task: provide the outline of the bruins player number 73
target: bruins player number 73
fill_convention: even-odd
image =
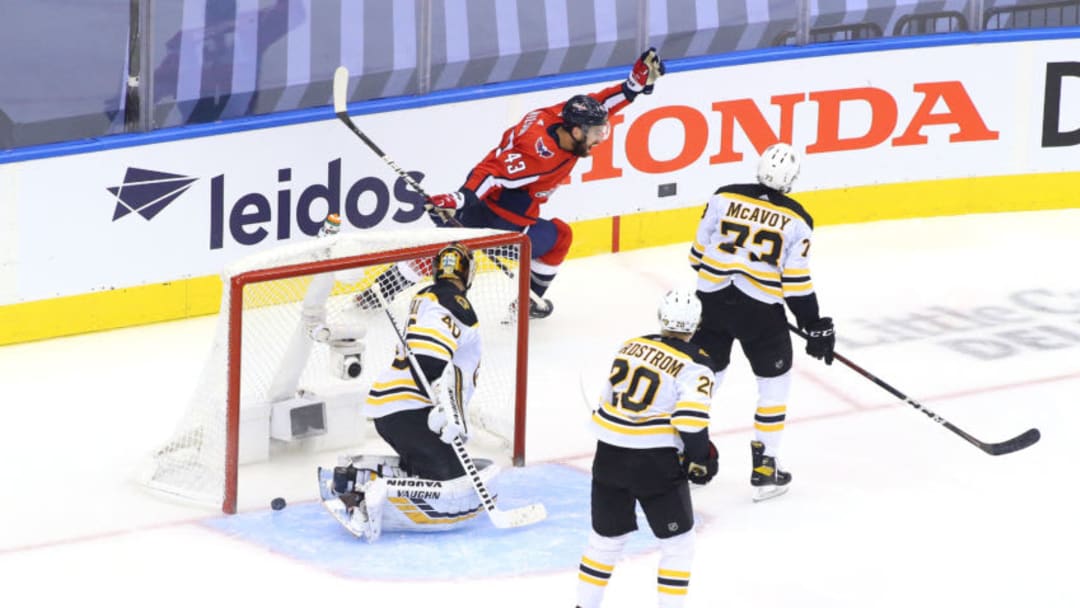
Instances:
[[[835,338],[831,318],[821,317],[809,267],[813,221],[808,212],[788,194],[801,169],[799,155],[786,143],[776,143],[765,150],[760,159],[757,173],[758,183],[729,185],[719,188],[708,201],[688,260],[698,275],[698,293],[703,305],[702,324],[692,341],[710,353],[717,371],[716,382],[719,386],[728,365],[733,341],[737,339],[757,378],[758,398],[754,419],[755,439],[751,442],[753,499],[757,501],[784,494],[793,476],[780,468],[777,458],[786,418],[792,363],[792,344],[784,308],[785,302],[808,337],[806,353],[831,365]]]

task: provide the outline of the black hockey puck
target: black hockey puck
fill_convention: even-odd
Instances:
[[[285,499],[281,497],[276,497],[271,502],[271,508],[276,511],[282,510],[286,507],[286,503]]]

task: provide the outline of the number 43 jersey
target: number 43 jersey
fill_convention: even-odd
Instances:
[[[608,380],[600,397],[600,401],[592,416],[592,423],[597,438],[607,444],[631,448],[673,447],[682,453],[684,445],[680,433],[694,433],[707,429],[715,374],[710,357],[699,347],[678,339],[654,334],[634,338],[624,343],[615,356]]]
[[[758,184],[737,184],[719,188],[708,202],[689,256],[690,265],[698,274],[697,289],[704,292],[715,292],[731,284],[750,297],[766,303],[783,303],[785,297],[809,296],[814,292],[809,266],[810,245],[813,223],[811,216],[793,199],[777,191]]]

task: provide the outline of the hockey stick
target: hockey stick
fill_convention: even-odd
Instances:
[[[1038,428],[1032,428],[1015,437],[1002,442],[994,443],[983,442],[964,431],[893,387],[840,354],[834,351],[833,357],[899,399],[905,402],[924,414],[932,420],[958,435],[988,454],[993,455],[1000,455],[1012,453],[1026,448],[1039,441],[1041,436]],[[809,335],[789,323],[790,330],[804,339],[809,340]]]
[[[425,200],[430,201],[431,197],[419,184],[413,177],[406,172],[391,158],[352,121],[347,110],[348,84],[349,72],[345,66],[340,66],[335,70],[333,85],[334,110],[337,117],[377,155],[401,177],[412,188],[422,196]],[[444,210],[433,207],[427,211],[431,214],[438,215],[440,219],[456,227],[465,227],[454,216]],[[497,267],[509,278],[514,279],[513,272],[497,258],[495,254],[491,253],[487,255]],[[530,298],[534,297],[530,289]]]
[[[474,462],[466,450],[460,437],[456,437],[451,444],[458,459],[469,478],[495,528],[509,528],[526,526],[544,520],[547,516],[546,509],[542,503],[536,503],[513,509],[505,510],[498,508],[480,477]],[[387,303],[379,293],[375,294],[384,309],[388,319],[401,344],[416,378],[420,381],[421,387],[434,404],[435,395],[414,354],[408,346],[405,333],[400,329],[389,308]]]

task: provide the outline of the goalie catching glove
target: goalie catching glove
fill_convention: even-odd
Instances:
[[[690,482],[699,485],[705,485],[711,481],[718,471],[718,453],[715,444],[710,440],[708,446],[708,453],[703,462],[692,462],[688,459],[684,459],[684,468]]]
[[[643,93],[647,95],[652,93],[655,81],[667,71],[654,46],[650,48],[642,54],[635,63],[625,83],[627,88],[634,93]]]

